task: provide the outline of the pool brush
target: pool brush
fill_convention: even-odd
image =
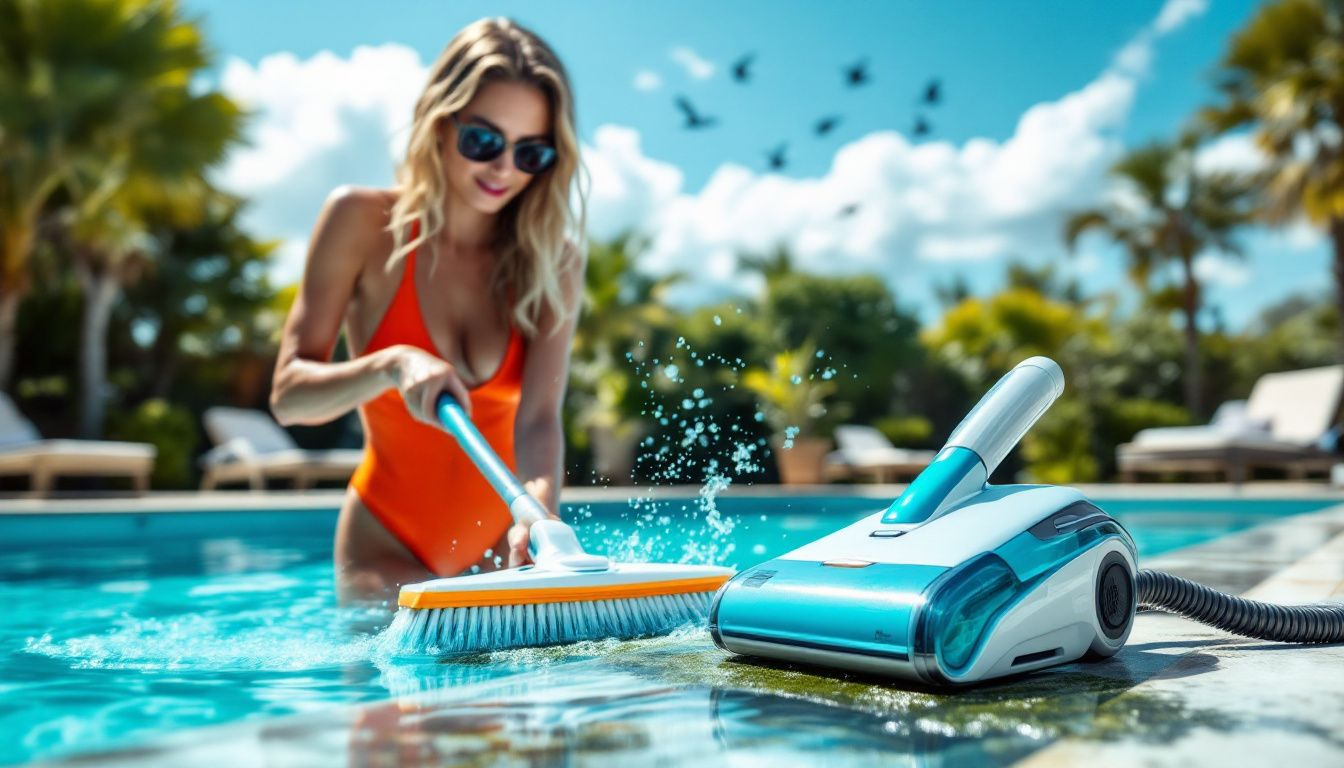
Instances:
[[[519,568],[434,580],[402,586],[398,600],[399,607],[386,636],[395,652],[448,653],[549,645],[592,639],[640,637],[663,634],[688,623],[704,621],[713,593],[735,572],[720,566],[643,563],[619,563],[583,550],[572,527],[548,516],[543,506],[522,486],[451,396],[443,393],[436,403],[436,415],[509,507],[513,520],[529,527],[529,549],[533,563]]]

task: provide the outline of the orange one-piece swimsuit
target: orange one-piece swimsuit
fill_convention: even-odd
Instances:
[[[349,482],[371,513],[431,571],[441,576],[455,576],[479,561],[486,551],[498,544],[512,522],[507,507],[449,433],[413,419],[397,389],[390,389],[359,407],[365,433],[365,455]],[[514,429],[524,366],[524,341],[516,328],[511,328],[504,359],[492,377],[470,390],[472,421],[504,462],[515,472]],[[424,321],[415,285],[416,255],[414,250],[406,257],[402,276],[395,295],[368,344],[365,354],[398,344],[408,344],[439,356]]]

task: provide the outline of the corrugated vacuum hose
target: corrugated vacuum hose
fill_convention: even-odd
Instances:
[[[1301,605],[1282,605],[1260,602],[1225,594],[1195,582],[1166,573],[1152,570],[1140,570],[1137,575],[1138,607],[1170,612],[1238,635],[1265,640],[1296,643],[1344,643],[1344,603],[1324,603]]]

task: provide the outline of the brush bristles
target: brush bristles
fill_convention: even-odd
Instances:
[[[499,650],[610,638],[626,639],[667,633],[684,624],[704,621],[714,592],[700,592],[648,597],[578,602],[433,609],[399,608],[386,634],[390,649],[396,652],[433,654]]]

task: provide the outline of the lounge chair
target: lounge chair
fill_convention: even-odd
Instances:
[[[58,475],[89,476],[130,476],[135,491],[144,492],[148,490],[157,450],[153,444],[129,442],[61,439],[43,439],[32,423],[21,414],[7,395],[0,393],[0,475],[29,475],[32,492],[40,496],[49,493]]]
[[[837,448],[826,456],[826,474],[829,479],[846,479],[858,476],[871,476],[874,482],[885,483],[904,475],[914,476],[924,469],[936,455],[934,451],[897,448],[876,428],[860,425],[844,425],[836,428],[834,434]]]
[[[291,480],[297,489],[306,489],[319,480],[346,481],[361,461],[362,451],[354,449],[311,450],[299,448],[288,433],[267,413],[257,410],[223,407],[207,409],[203,418],[206,431],[215,446],[201,457],[200,464],[203,470],[201,490],[212,490],[222,483],[245,482],[253,490],[264,490],[269,479]]]
[[[1344,366],[1332,366],[1264,375],[1255,383],[1248,401],[1232,401],[1221,405],[1210,424],[1201,426],[1147,429],[1137,433],[1131,442],[1117,446],[1117,461],[1123,481],[1133,481],[1140,473],[1211,472],[1222,474],[1231,482],[1241,483],[1257,468],[1284,469],[1291,479],[1304,479],[1308,472],[1326,472],[1340,459],[1332,454],[1331,436],[1344,398]]]

